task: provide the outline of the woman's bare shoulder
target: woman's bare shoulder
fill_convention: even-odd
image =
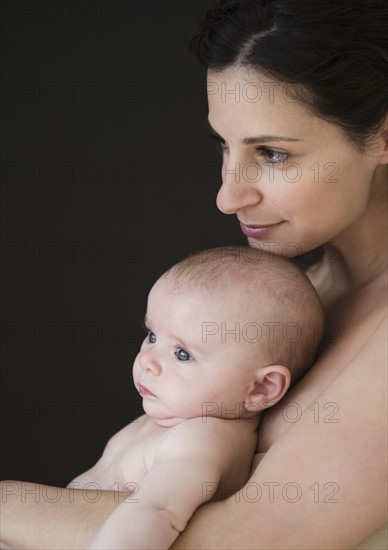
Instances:
[[[281,475],[280,483],[297,482],[303,496],[319,487],[321,491],[320,497],[327,506],[303,506],[305,521],[316,529],[315,542],[325,543],[327,548],[352,547],[385,521],[387,505],[387,492],[381,488],[386,486],[387,455],[386,451],[387,417],[387,316],[378,325],[369,339],[347,367],[317,398],[313,408],[305,410],[299,422],[295,423],[275,443],[260,464],[258,479]],[[332,542],[327,534],[329,525],[334,537]],[[284,506],[284,510],[290,511],[291,506]],[[295,522],[302,518],[296,513]],[[360,512],[354,510],[357,502]]]
[[[386,318],[378,323],[370,337],[346,368],[316,398],[316,408],[307,408],[282,436],[277,439],[266,454],[245,487],[221,506],[216,503],[206,507],[190,524],[177,548],[207,548],[211,547],[268,549],[273,548],[307,548],[344,549],[353,548],[386,520],[387,496],[385,489],[387,463],[386,444],[387,422],[387,397],[386,338],[387,322]],[[214,541],[211,535],[213,526],[220,526],[233,521],[234,530],[228,530],[224,537],[214,528]],[[248,487],[256,487],[258,498],[254,500]],[[335,414],[323,408],[328,404],[335,407]],[[184,546],[185,536],[190,536],[190,546]],[[202,535],[205,531],[207,535],[206,541]]]
[[[297,421],[306,409],[316,410],[316,414],[325,413],[317,410],[317,398],[326,388],[336,384],[341,373],[352,366],[357,358],[361,353],[369,353],[368,368],[373,369],[374,358],[377,351],[377,347],[381,344],[386,354],[387,331],[383,329],[387,318],[387,307],[383,300],[369,309],[363,299],[354,305],[354,301],[349,300],[348,304],[341,303],[343,307],[331,313],[328,322],[328,327],[322,352],[316,362],[298,384],[295,385],[277,405],[263,414],[262,422],[259,428],[257,452],[266,452],[271,446],[291,425]]]

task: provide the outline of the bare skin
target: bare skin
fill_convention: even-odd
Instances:
[[[303,251],[308,248],[312,232],[317,242],[330,240],[325,263],[312,275],[325,305],[328,332],[316,364],[279,404],[266,412],[259,430],[258,452],[269,451],[249,482],[260,484],[276,480],[280,488],[291,482],[299,484],[302,497],[291,504],[280,491],[271,503],[268,494],[253,504],[240,491],[240,499],[231,496],[223,506],[215,502],[200,509],[173,548],[320,548],[352,548],[386,520],[387,494],[382,488],[386,486],[387,428],[386,320],[387,272],[387,228],[386,224],[387,202],[387,134],[383,135],[368,156],[358,162],[364,177],[340,178],[341,188],[322,192],[322,188],[312,190],[309,170],[303,170],[297,196],[287,188],[278,193],[276,175],[270,187],[265,179],[257,185],[237,185],[233,169],[237,162],[253,162],[253,152],[240,145],[239,137],[257,135],[252,120],[261,120],[264,130],[260,133],[304,137],[306,128],[301,117],[292,120],[298,109],[291,109],[290,123],[284,123],[285,114],[278,105],[273,117],[267,118],[265,109],[242,102],[235,104],[209,97],[211,119],[224,140],[223,184],[218,196],[218,207],[227,214],[235,214],[244,224],[287,222],[274,230],[272,240],[281,244],[296,240]],[[268,145],[293,153],[302,167],[311,150],[314,139],[322,140],[322,147],[316,149],[315,158],[323,164],[328,159],[336,160],[339,167],[348,166],[353,154],[339,143],[328,127],[315,120],[306,125],[315,132],[307,146],[272,143]],[[327,502],[322,494],[312,503],[309,493],[313,485],[338,491],[336,502]],[[293,402],[303,414],[297,422],[290,422],[287,412]],[[332,280],[332,285],[319,285],[319,271],[328,270],[326,278]],[[230,80],[243,86],[250,78],[241,73]],[[230,75],[208,75],[220,87]],[[336,208],[338,216],[329,225],[325,219]],[[308,224],[313,228],[305,237],[300,229]],[[350,190],[357,195],[353,203],[346,195]],[[268,120],[277,131],[267,131]],[[262,244],[250,238],[251,245],[257,247]],[[374,172],[367,172],[368,161]],[[371,456],[375,468],[370,468]]]
[[[264,97],[254,110],[251,103],[227,104],[212,96],[209,100],[213,127],[228,143],[228,158],[224,159],[224,177],[218,200],[218,207],[227,214],[236,214],[243,223],[256,224],[284,222],[269,239],[283,244],[296,240],[304,252],[313,243],[329,243],[327,260],[318,270],[328,270],[324,281],[332,280],[332,284],[316,284],[324,302],[329,330],[317,361],[305,377],[264,417],[259,429],[258,450],[268,452],[248,483],[256,483],[262,490],[262,497],[253,502],[254,493],[241,492],[225,501],[205,504],[193,516],[187,528],[174,544],[173,549],[205,548],[236,549],[346,549],[353,548],[386,520],[387,494],[382,488],[386,486],[387,428],[386,318],[387,274],[387,174],[386,170],[388,131],[377,136],[368,155],[363,156],[350,146],[348,140],[334,127],[318,119],[299,116],[293,105],[279,103],[272,116]],[[5,542],[18,548],[86,548],[101,525],[118,504],[111,493],[105,493],[103,503],[89,504],[79,495],[71,504],[67,496],[54,504],[20,504],[20,495],[11,496],[3,507],[3,537]],[[237,187],[225,169],[225,162],[256,162],[256,145],[241,145],[241,139],[261,131],[273,134],[283,131],[298,137],[310,136],[307,147],[267,143],[272,147],[299,155],[300,166],[310,154],[303,175],[311,174],[308,169],[311,160],[323,163],[334,160],[339,166],[342,186],[317,188],[310,194],[311,181],[302,180],[286,198],[273,183],[267,186],[264,179],[259,186],[247,181]],[[301,416],[293,423],[284,412],[291,403],[297,403]],[[210,75],[221,82],[231,75]],[[247,76],[237,75],[237,81],[243,83]],[[300,498],[295,500],[295,490],[301,490]],[[311,276],[313,281],[320,278],[317,272]],[[258,246],[257,241],[249,240],[252,246]],[[80,523],[80,515],[88,520]]]
[[[364,349],[353,358],[342,349],[343,363],[349,362],[321,394],[316,393],[302,380],[287,398],[305,409],[300,421],[293,423],[287,422],[281,413],[286,404],[276,410],[273,421],[263,425],[259,439],[262,451],[269,445],[269,451],[250,481],[270,489],[262,484],[273,480],[281,485],[274,487],[274,497],[281,494],[279,489],[292,481],[298,483],[305,498],[296,506],[279,498],[271,503],[266,499],[253,504],[240,499],[229,498],[225,503],[212,503],[202,506],[194,515],[185,531],[175,543],[174,548],[352,548],[383,522],[386,503],[381,492],[381,481],[385,475],[384,459],[380,467],[376,469],[376,457],[386,457],[386,443],[381,436],[381,425],[387,417],[380,413],[386,406],[385,344],[386,328],[381,324],[372,335],[368,329],[381,315],[381,307],[372,307],[370,312],[358,326],[357,333],[363,336]],[[87,501],[81,491],[62,490],[62,498],[54,504],[41,501],[38,505],[33,497],[21,504],[21,482],[17,482],[20,492],[3,504],[2,535],[15,548],[87,548],[101,526],[118,505],[129,493],[102,492],[100,500],[94,504]],[[308,373],[310,377],[316,376],[316,392],[333,377],[331,366],[340,356],[331,344],[332,350],[325,361],[323,353],[318,365]],[[338,423],[314,422],[314,411],[308,408],[310,404],[319,403],[321,416],[325,419],[334,409],[322,410],[326,403],[339,403],[340,409],[333,417]],[[352,337],[352,325],[344,328],[342,342],[360,346],[360,337]],[[349,526],[349,510],[354,499],[363,504],[353,523]],[[363,296],[367,301],[368,289],[375,296],[374,286],[381,286],[381,279],[364,287]],[[319,502],[313,502],[314,492],[308,488],[317,482],[321,491]],[[299,536],[310,522],[315,529],[306,533],[306,538],[303,542]],[[365,367],[366,362],[375,366],[373,378]],[[307,447],[305,443],[306,432],[312,444]],[[336,533],[334,540],[327,539],[330,532]],[[326,380],[321,379],[323,367],[327,374]],[[303,462],[300,455],[300,444],[304,448]],[[323,519],[317,526],[313,523],[316,518]],[[26,488],[36,489],[36,484],[28,484]],[[355,301],[345,311],[353,311]],[[253,522],[250,515],[253,506],[255,513]],[[328,481],[336,484],[323,489]],[[343,443],[351,442],[351,451]],[[249,538],[243,539],[246,531],[250,533]],[[338,486],[338,494],[330,495]],[[374,467],[370,472],[371,455]],[[354,486],[354,477],[361,481]],[[337,535],[344,531],[342,541]],[[342,469],[345,456],[346,470]],[[368,407],[373,398],[374,407]],[[326,529],[328,520],[332,529]],[[88,499],[94,500],[91,491]],[[378,494],[382,496],[381,500],[375,499]],[[371,385],[371,379],[379,382]],[[340,501],[330,503],[331,498]],[[79,522],[83,516],[87,521]],[[321,531],[323,538],[317,539]],[[367,507],[369,515],[364,515]]]

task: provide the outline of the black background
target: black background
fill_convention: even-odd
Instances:
[[[98,459],[109,436],[141,413],[141,400],[132,386],[131,367],[144,334],[140,328],[150,286],[166,268],[192,251],[214,244],[243,243],[234,218],[224,216],[216,210],[215,199],[220,180],[220,159],[206,129],[207,110],[204,69],[185,50],[185,39],[213,1],[80,1],[2,2],[1,106],[2,116],[1,186],[2,204],[2,289],[1,339],[2,343],[2,479],[17,479],[63,485]]]

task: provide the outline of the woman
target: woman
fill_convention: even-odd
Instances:
[[[209,124],[223,151],[222,185],[216,201],[220,211],[236,216],[251,246],[292,257],[325,246],[325,256],[307,271],[325,304],[327,332],[316,364],[260,424],[257,450],[261,459],[246,487],[225,501],[207,504],[198,510],[173,548],[285,548],[379,548],[376,542],[359,543],[384,524],[386,517],[386,347],[386,210],[388,133],[387,120],[387,56],[383,24],[387,17],[384,0],[351,0],[345,3],[292,0],[225,1],[208,13],[190,45],[208,70]],[[17,484],[7,486],[8,498],[3,508],[3,541],[18,548],[85,548],[102,523],[125,496],[106,492],[95,505],[83,499],[81,492],[64,492],[54,505],[46,499],[24,499],[21,517]]]

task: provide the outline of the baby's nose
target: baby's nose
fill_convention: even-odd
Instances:
[[[160,365],[159,363],[152,354],[150,350],[141,354],[139,358],[139,363],[142,369],[146,371],[149,370],[155,375],[158,376],[160,375],[162,370]]]

